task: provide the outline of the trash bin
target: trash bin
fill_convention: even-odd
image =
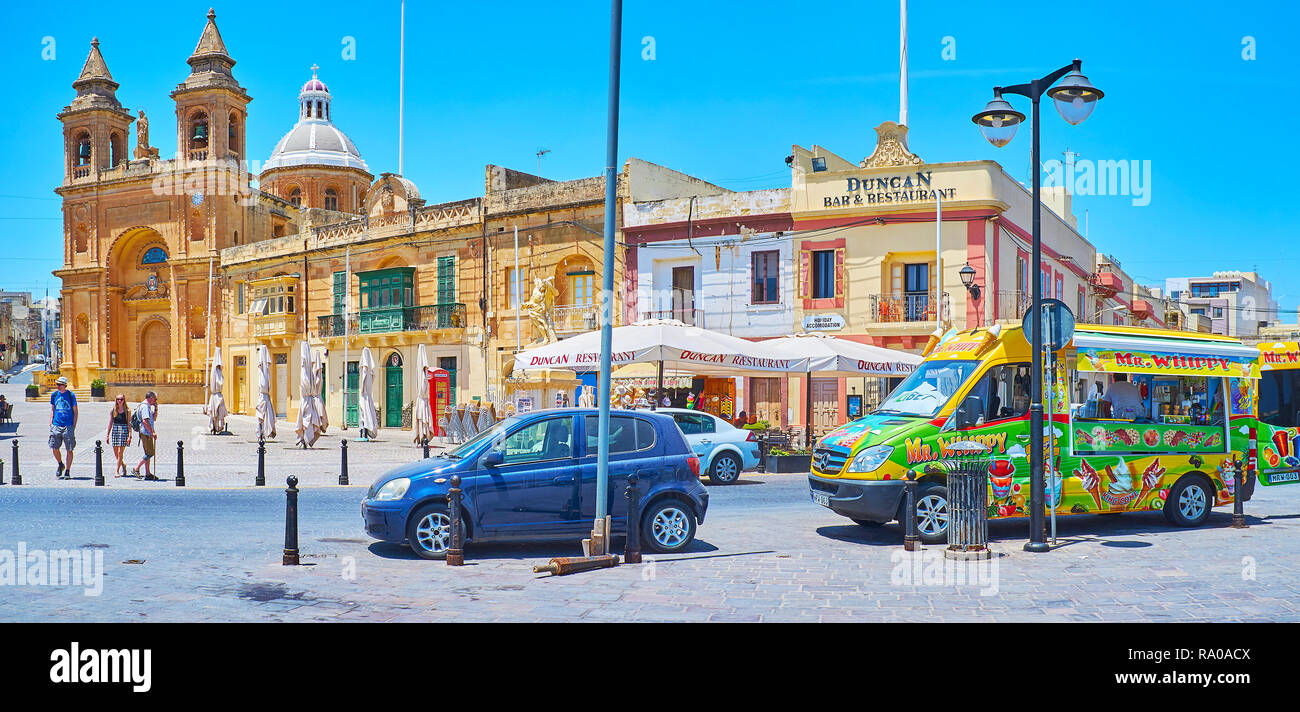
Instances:
[[[989,558],[988,541],[988,469],[991,461],[988,447],[972,441],[961,441],[953,444],[948,448],[961,455],[943,460],[948,493],[947,505],[949,518],[947,530],[948,546],[945,552],[945,558],[964,559],[976,559]]]

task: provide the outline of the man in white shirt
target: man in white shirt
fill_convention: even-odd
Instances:
[[[1103,415],[1113,418],[1133,420],[1146,415],[1142,397],[1139,388],[1128,381],[1127,374],[1114,374],[1112,383],[1101,400],[1109,406]]]

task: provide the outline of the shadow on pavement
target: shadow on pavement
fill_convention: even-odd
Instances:
[[[475,560],[489,561],[515,559],[547,559],[561,557],[579,557],[583,555],[580,542],[576,540],[571,542],[563,541],[535,542],[504,542],[468,543],[465,549],[465,560],[467,564]],[[408,546],[385,542],[373,542],[367,547],[371,553],[381,558],[396,560],[424,560],[413,552]],[[687,547],[673,556],[692,554],[706,554],[719,551],[719,547],[697,538]],[[621,536],[615,536],[612,542],[612,551],[622,557],[626,540]],[[643,548],[643,556],[653,556],[657,554]]]

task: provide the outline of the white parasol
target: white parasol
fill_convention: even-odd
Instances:
[[[363,348],[359,369],[360,391],[358,399],[358,418],[363,438],[369,438],[377,435],[378,427],[375,402],[373,396],[376,374],[376,365],[369,347]]]
[[[275,422],[277,417],[270,394],[271,382],[271,359],[268,348],[264,345],[260,347],[258,359],[258,385],[259,393],[256,408],[259,424],[259,433],[265,438],[276,438]]]
[[[433,417],[429,398],[428,381],[427,377],[430,370],[427,352],[425,344],[419,344],[417,352],[417,373],[419,377],[416,383],[416,395],[414,403],[412,421],[414,442],[420,443],[426,438],[432,440],[434,433]]]
[[[221,352],[218,348],[214,354],[210,379],[211,392],[207,403],[204,408],[204,412],[209,416],[211,432],[216,433],[224,432],[226,428],[226,418],[228,414],[223,395],[224,379],[221,358]]]
[[[325,379],[324,375],[325,367],[324,358],[323,354],[318,352],[313,357],[312,365],[313,371],[313,393],[320,404],[320,431],[322,434],[327,431],[329,423],[327,413],[324,407],[324,401],[322,396],[325,386]]]
[[[803,333],[760,342],[773,351],[791,358],[805,358],[807,362],[805,368],[796,370],[805,373],[821,373],[829,375],[852,376],[903,377],[915,371],[922,358],[918,355],[875,346],[847,339],[819,333]]]
[[[306,447],[311,447],[319,438],[324,429],[324,408],[320,398],[319,375],[314,367],[312,354],[308,343],[304,341],[300,347],[300,410],[297,421],[296,433],[298,437],[298,443]]]
[[[611,363],[616,366],[633,363],[650,363],[661,362],[678,370],[697,375],[707,374],[734,375],[738,372],[805,372],[808,358],[774,350],[762,342],[755,342],[693,326],[674,320],[652,319],[612,328]],[[514,370],[552,369],[595,370],[600,364],[600,331],[593,331],[542,346],[517,352]]]

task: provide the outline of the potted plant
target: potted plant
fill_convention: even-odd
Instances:
[[[34,384],[30,384],[26,386],[25,395],[27,399],[39,399],[39,387]]]
[[[106,383],[101,379],[97,377],[91,383],[91,394],[92,398],[99,398],[101,399],[105,397],[105,393]]]
[[[764,461],[765,471],[772,473],[787,473],[808,472],[811,468],[811,452],[804,450],[791,450],[780,447],[773,447],[768,450]]]
[[[769,428],[770,424],[767,420],[759,420],[757,421],[750,422],[741,426],[742,429],[760,432],[766,431]]]

